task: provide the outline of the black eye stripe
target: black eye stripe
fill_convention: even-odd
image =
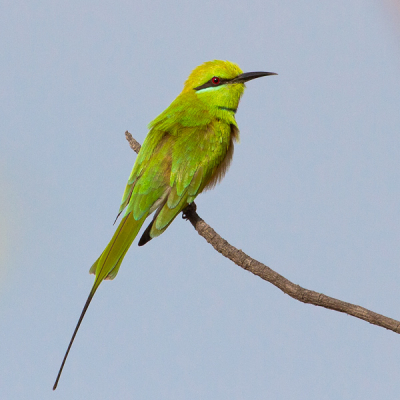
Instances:
[[[193,89],[195,90],[199,90],[204,89],[210,87],[216,87],[224,84],[231,80],[229,79],[220,78],[216,76],[215,76],[202,85],[199,86]],[[218,79],[218,82],[215,82],[216,79]]]

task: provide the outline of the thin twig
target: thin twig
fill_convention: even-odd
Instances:
[[[188,219],[198,233],[220,253],[244,269],[269,282],[293,298],[302,302],[307,303],[348,314],[355,317],[375,325],[383,327],[396,333],[400,333],[400,322],[393,319],[374,312],[360,306],[345,302],[302,287],[293,283],[267,266],[247,255],[247,254],[231,245],[214,231],[196,212],[196,205],[193,203],[183,210],[183,218]],[[137,153],[140,151],[140,145],[127,130],[125,134],[132,149]]]
[[[126,138],[129,143],[130,147],[138,154],[140,150],[141,146],[140,143],[136,141],[128,131],[126,131],[125,134]]]

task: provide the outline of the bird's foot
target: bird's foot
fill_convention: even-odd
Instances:
[[[191,214],[194,212],[196,212],[197,208],[196,204],[193,202],[189,204],[182,210],[182,218],[186,220],[190,219]]]

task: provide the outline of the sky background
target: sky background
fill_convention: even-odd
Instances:
[[[145,139],[147,124],[172,102],[192,68],[207,60],[225,59],[238,63],[244,71],[274,71],[280,75],[249,82],[236,117],[242,134],[230,170],[221,185],[196,199],[199,215],[232,244],[302,286],[400,320],[400,73],[400,16],[397,2],[364,0],[310,1],[269,0],[227,1],[37,1],[3,0],[0,5],[0,326],[0,395],[2,399],[310,399],[398,399],[400,384],[400,336],[346,315],[300,303],[220,256],[179,216],[165,234],[143,247],[133,244],[115,281],[102,283],[81,326],[56,392],[51,390],[70,337],[94,279],[87,271],[109,241],[125,184],[136,156],[125,140],[126,129],[141,143]]]

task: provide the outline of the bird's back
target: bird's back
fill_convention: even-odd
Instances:
[[[150,131],[144,142],[134,166],[125,191],[120,211],[126,207],[125,216],[132,211],[134,219],[139,220],[146,214],[156,211],[147,239],[157,236],[164,231],[180,211],[205,189],[213,186],[221,179],[226,171],[233,154],[233,140],[238,139],[238,130],[233,117],[226,111],[222,111],[220,118],[216,117],[208,109],[197,102],[190,102],[189,95],[181,95],[187,99],[178,98],[165,111],[150,124]]]

